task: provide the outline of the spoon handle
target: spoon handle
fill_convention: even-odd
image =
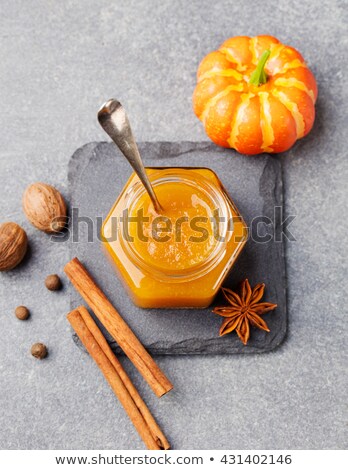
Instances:
[[[162,213],[162,208],[153,189],[140,156],[139,151],[132,132],[128,117],[121,103],[113,99],[109,99],[101,108],[98,113],[98,120],[105,131],[115,143],[131,165],[148,193],[157,213]]]

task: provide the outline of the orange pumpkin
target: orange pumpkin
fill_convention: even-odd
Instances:
[[[292,47],[282,44],[273,36],[261,35],[252,38],[244,36],[234,37],[224,42],[219,49],[208,54],[200,63],[197,74],[197,84],[193,96],[194,112],[203,123],[207,134],[215,143],[221,146],[233,148],[241,153],[250,155],[264,152],[275,153],[286,151],[299,139],[307,135],[313,126],[315,115],[315,103],[317,96],[317,87],[315,79],[300,53]]]

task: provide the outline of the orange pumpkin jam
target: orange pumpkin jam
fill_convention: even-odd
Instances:
[[[204,262],[209,256],[218,242],[214,236],[214,211],[215,207],[208,195],[195,185],[181,182],[168,182],[158,186],[155,191],[164,211],[160,214],[156,213],[147,192],[143,194],[134,204],[130,217],[135,218],[142,216],[144,220],[142,227],[134,223],[130,224],[130,234],[134,239],[134,249],[146,263],[159,269],[170,270],[181,270],[193,267],[198,264]]]
[[[105,220],[101,232],[104,245],[114,264],[129,294],[136,305],[146,308],[198,308],[206,307],[210,304],[245,243],[247,238],[246,226],[234,204],[225,191],[215,173],[205,168],[148,168],[147,172],[163,209],[161,214],[156,213],[148,196],[136,175],[133,174]]]

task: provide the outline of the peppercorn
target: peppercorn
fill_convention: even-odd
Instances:
[[[57,274],[53,274],[46,277],[45,284],[46,288],[52,291],[56,291],[61,289],[62,285],[60,277]]]
[[[30,315],[30,313],[27,307],[23,306],[19,306],[15,309],[15,313],[16,317],[20,320],[27,320]]]
[[[47,349],[47,347],[42,343],[36,343],[32,345],[31,350],[31,355],[40,360],[46,357],[48,352]]]

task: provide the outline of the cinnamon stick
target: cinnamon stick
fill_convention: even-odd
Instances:
[[[162,396],[174,387],[150,355],[130,328],[94,281],[86,269],[78,259],[74,258],[65,266],[64,270],[67,275],[74,286],[90,307],[101,322],[109,332],[144,378],[158,397]]]
[[[133,424],[149,450],[169,449],[170,447],[168,442],[158,425],[119,361],[113,353],[105,338],[89,313],[83,305],[67,314],[67,318],[76,333],[89,353],[97,364],[127,413]]]

